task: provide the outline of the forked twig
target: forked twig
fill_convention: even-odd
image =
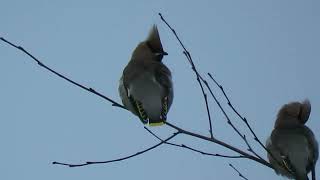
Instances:
[[[248,122],[246,118],[241,115],[234,107],[229,98],[224,90],[223,86],[219,84],[211,74],[212,73],[208,73],[208,75],[213,82],[217,85],[223,94],[225,98],[227,101],[228,106],[232,109],[235,114],[244,122],[251,133],[254,137],[254,139],[272,158],[276,161],[278,165],[282,166],[285,170],[286,169],[288,168],[284,167],[283,163],[282,163],[276,159],[274,155],[272,154],[270,150],[266,148],[264,144],[263,144],[257,136],[256,134],[253,130],[251,126]],[[258,157],[260,157],[251,147],[244,135],[244,137],[243,137],[249,149],[248,150],[255,154]],[[288,171],[288,173],[292,174],[292,172]]]
[[[182,42],[176,32],[163,17],[161,13],[158,13],[161,19],[168,27],[172,32],[176,38],[183,49],[183,52],[185,56],[186,56],[188,61],[191,66],[191,68],[194,72],[196,74],[196,78],[199,85],[201,89],[202,94],[204,98],[206,107],[209,124],[209,130],[210,136],[212,139],[213,135],[212,126],[212,122],[209,108],[207,99],[207,95],[204,90],[203,86],[200,80],[201,79],[203,79],[197,70],[192,59],[191,55]]]
[[[123,109],[127,109],[124,106],[109,98],[98,92],[92,88],[88,87],[85,86],[80,84],[60,73],[59,73],[46,65],[39,60],[26,50],[22,47],[14,44],[2,37],[0,37],[0,41],[1,40],[13,47],[21,51],[26,54],[34,60],[40,66],[46,69],[54,74],[71,83],[72,84],[81,88],[102,98],[112,103],[112,106],[115,106]]]
[[[222,107],[220,103],[217,99],[213,92],[212,92],[211,88],[205,79],[201,76],[197,70],[190,53],[180,39],[176,32],[170,25],[163,17],[161,13],[159,13],[159,15],[161,19],[168,27],[171,30],[183,49],[183,52],[187,59],[190,64],[191,64],[192,68],[192,69],[197,76],[197,80],[201,88],[203,95],[205,99],[208,115],[209,119],[209,123],[210,127],[211,138],[213,138],[212,132],[212,128],[210,114],[209,107],[208,109],[207,97],[206,92],[205,94],[203,86],[201,82],[202,81],[203,82],[209,91],[217,105],[219,106],[219,108],[227,119],[227,122],[233,129],[241,138],[244,141],[248,148],[248,151],[252,153],[257,157],[260,159],[265,161],[264,159],[253,150],[251,146],[247,140],[245,135],[241,134],[240,132],[234,125],[225,111]]]
[[[112,103],[112,106],[114,106],[127,110],[124,106],[120,104],[100,93],[96,91],[92,88],[87,87],[78,83],[62,74],[54,70],[43,63],[38,59],[22,47],[14,44],[2,37],[0,37],[0,41],[1,40],[13,47],[21,51],[26,54],[34,60],[37,64],[51,72],[61,78],[69,82],[74,85],[79,87],[104,99]],[[164,143],[160,143],[158,144],[153,146],[142,151],[136,153],[132,155],[112,160],[107,161],[95,162],[88,162],[81,164],[71,164],[67,163],[53,162],[53,164],[63,165],[71,167],[75,167],[84,166],[92,164],[95,164],[108,163],[112,162],[125,160],[138,155],[142,154],[159,146]],[[174,135],[169,137],[168,140],[169,140],[176,136],[178,134],[174,134]]]
[[[175,132],[169,137],[159,143],[144,150],[138,152],[134,154],[124,157],[116,159],[104,161],[91,161],[80,164],[73,164],[57,162],[53,162],[53,164],[63,165],[65,166],[74,167],[78,167],[90,165],[95,164],[105,164],[114,162],[121,161],[137,156],[147,152],[165,143],[179,134],[179,132]]]
[[[198,134],[185,130],[174,125],[168,122],[166,122],[167,125],[175,129],[182,134],[185,134],[191,136],[207,141],[212,142],[216,144],[220,145],[228,149],[240,154],[240,155],[244,156],[244,158],[250,159],[268,167],[273,169],[272,165],[265,160],[251,155],[231,145],[219,140],[215,138],[212,138],[208,137]]]
[[[209,72],[208,75],[218,87],[219,87],[227,101],[228,106],[232,109],[235,114],[245,123],[247,127],[250,131],[253,136],[254,136],[254,140],[258,142],[260,146],[268,152],[268,150],[264,145],[259,139],[256,134],[253,130],[251,126],[248,122],[246,118],[244,117],[235,109],[226,93],[225,92],[223,86],[218,83]]]
[[[229,166],[238,173],[239,176],[243,179],[248,180],[248,178],[246,178],[246,177],[242,175],[242,173],[231,164],[229,162]]]
[[[246,158],[245,156],[241,155],[223,155],[215,153],[210,153],[199,150],[191,147],[184,144],[179,144],[171,143],[167,141],[163,140],[158,136],[147,128],[145,127],[146,130],[155,137],[162,142],[163,142],[168,145],[170,145],[176,147],[187,149],[192,151],[195,152],[199,153],[203,155],[219,157],[230,158],[236,159],[239,158]]]

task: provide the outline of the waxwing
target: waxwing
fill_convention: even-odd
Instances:
[[[312,170],[314,170],[319,153],[318,144],[312,131],[305,124],[309,117],[311,110],[311,105],[308,99],[301,103],[299,102],[292,102],[281,107],[278,113],[273,130],[270,137],[268,139],[266,145],[267,149],[271,152],[272,155],[268,154],[269,163],[270,162],[274,168],[276,173],[287,177],[291,179],[303,180],[307,180],[308,178],[307,174]]]
[[[163,56],[168,55],[163,49],[160,39],[159,33],[156,25],[153,25],[146,40],[139,43],[133,52],[129,62],[123,71],[122,77],[120,78],[119,91],[120,96],[125,107],[134,114],[139,117],[143,124],[148,124],[151,126],[163,125],[167,118],[167,114],[171,106],[173,99],[173,88],[171,74],[170,70],[162,63]]]

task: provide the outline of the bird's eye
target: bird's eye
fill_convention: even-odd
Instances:
[[[163,54],[161,53],[154,53],[156,57],[156,60],[160,62],[160,60],[161,62],[163,58]]]

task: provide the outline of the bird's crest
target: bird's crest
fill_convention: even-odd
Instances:
[[[302,102],[293,102],[283,105],[280,109],[278,113],[276,122],[275,123],[275,127],[287,127],[303,125],[306,123],[309,117],[311,110],[311,105],[309,100],[307,99]]]
[[[149,42],[149,46],[156,52],[160,53],[164,52],[163,49],[162,44],[161,42],[159,33],[156,25],[153,25],[146,40],[147,45]]]

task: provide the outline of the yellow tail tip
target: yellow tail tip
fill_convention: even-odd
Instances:
[[[149,122],[149,126],[151,126],[151,127],[164,125],[165,123],[163,120],[162,122],[150,123]]]

